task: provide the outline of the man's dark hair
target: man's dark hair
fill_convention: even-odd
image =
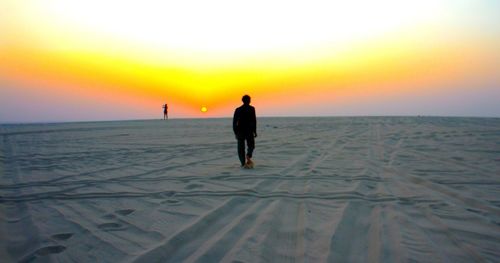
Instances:
[[[249,95],[244,95],[242,98],[242,102],[245,104],[250,104],[251,98]]]

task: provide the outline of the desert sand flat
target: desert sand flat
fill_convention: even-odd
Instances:
[[[0,125],[0,256],[3,262],[403,262],[500,262],[500,119],[486,118],[396,117],[346,117],[342,118],[259,118],[253,169],[242,169],[239,165],[230,119],[185,119],[137,121],[16,125]]]

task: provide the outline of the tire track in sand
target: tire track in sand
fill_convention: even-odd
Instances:
[[[236,235],[233,233],[239,231],[236,223],[245,220],[249,224],[257,220],[256,216],[252,216],[253,212],[257,207],[261,210],[268,208],[271,203],[276,204],[275,202],[281,203],[281,200],[271,202],[259,199],[253,204],[247,202],[252,199],[237,197],[231,197],[218,207],[210,211],[157,246],[132,260],[134,262],[140,262],[155,259],[165,262],[171,262],[187,260],[193,262],[203,259],[208,255],[212,255],[217,254],[219,258],[224,258],[220,251],[219,245],[210,238],[215,236],[219,240],[233,240]],[[269,192],[275,191],[284,182],[271,179],[264,179],[259,182],[254,189],[258,189],[261,192],[267,188]],[[294,257],[303,255],[304,253],[303,239],[303,235],[300,237],[295,233],[296,244],[299,244],[299,254]],[[301,205],[298,213],[299,217],[295,219],[299,224],[305,225],[304,221],[299,220],[305,220],[304,212],[305,210],[304,205]],[[287,174],[294,170],[291,168],[296,164],[301,163],[301,157],[284,169],[279,174]],[[193,240],[192,237],[196,233],[197,238]],[[297,222],[290,224],[296,226]],[[206,228],[209,224],[212,228]],[[239,240],[240,244],[244,241]],[[305,227],[299,227],[301,230]]]

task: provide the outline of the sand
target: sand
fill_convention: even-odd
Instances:
[[[15,125],[0,125],[0,257],[2,262],[353,262],[500,262],[500,119],[486,118],[389,117],[352,118],[259,118],[255,155],[255,170],[240,169],[230,119],[171,120]]]

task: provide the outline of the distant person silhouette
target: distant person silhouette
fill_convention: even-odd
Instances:
[[[256,126],[256,117],[255,108],[250,105],[251,97],[245,94],[242,98],[243,105],[237,108],[234,113],[233,122],[233,130],[238,143],[238,154],[240,162],[242,167],[247,168],[253,168],[253,161],[251,160],[254,148],[255,148],[255,137],[257,137]],[[245,156],[245,141],[246,141],[248,149]]]
[[[162,108],[165,110],[163,110],[164,116],[164,120],[168,119],[168,105],[166,104],[164,104]]]

